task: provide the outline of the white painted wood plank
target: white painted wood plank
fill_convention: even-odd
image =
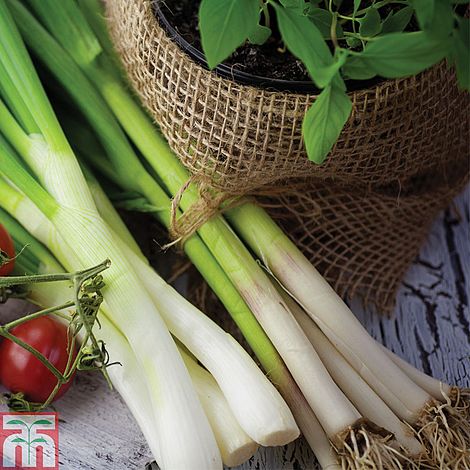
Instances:
[[[462,386],[469,386],[470,371],[468,357],[470,353],[469,308],[468,303],[470,282],[469,189],[456,200],[461,220],[449,209],[439,216],[426,243],[422,249],[420,255],[407,274],[399,293],[396,310],[391,318],[380,317],[371,311],[363,311],[357,303],[353,304],[353,309],[375,338],[419,368],[443,380]]]
[[[453,211],[447,210],[438,218],[418,259],[411,268],[405,279],[399,294],[395,314],[389,318],[384,318],[369,310],[364,310],[358,302],[353,302],[352,308],[372,335],[419,368],[439,378],[461,386],[470,386],[470,368],[469,364],[470,346],[470,316],[468,302],[470,295],[470,216],[469,207],[470,187],[456,201],[461,218],[457,217]],[[61,468],[67,470],[123,470],[142,469],[152,457],[134,420],[117,394],[108,390],[107,385],[99,374],[85,373],[78,376],[74,388],[56,405],[61,417],[60,432],[60,454]],[[262,449],[247,464],[240,466],[237,470],[313,470],[317,468],[312,453],[301,439],[284,448]],[[2,320],[7,311],[6,306],[0,306]],[[13,310],[9,304],[8,311]]]

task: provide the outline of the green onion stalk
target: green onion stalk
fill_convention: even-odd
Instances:
[[[147,263],[141,253],[135,254],[122,242],[122,249],[143,281],[160,312],[171,333],[181,341],[213,375],[226,396],[237,419],[249,435],[257,442],[263,445],[283,445],[298,437],[298,430],[288,409],[283,407],[277,398],[277,393],[271,383],[265,378],[249,356],[233,338],[227,334],[211,320],[205,316],[164,282]],[[101,214],[112,228],[112,221],[118,217],[110,203],[99,208]],[[103,202],[106,197],[95,182],[94,190]],[[124,238],[131,238],[130,232]]]
[[[187,353],[180,349],[184,361],[213,430],[225,464],[229,466],[240,465],[253,455],[258,446],[242,429],[235,418],[221,390],[212,376],[206,371]],[[108,355],[120,358],[121,362],[108,367],[108,374],[134,416],[148,442],[155,447],[154,435],[156,431],[151,412],[151,403],[145,382],[140,374],[136,358],[124,335],[114,327],[105,316],[100,316],[100,327],[95,333],[105,343]],[[34,238],[19,222],[0,208],[0,220],[12,235],[16,246],[21,248],[21,254],[14,270],[21,274],[32,275],[43,273],[62,273],[64,269],[48,249]],[[51,288],[40,284],[31,284],[27,296],[28,300],[44,308],[48,306],[59,304],[63,305],[70,294],[70,285],[62,283]],[[159,449],[154,447],[152,452],[160,462]],[[68,312],[67,319],[74,314]],[[62,313],[60,319],[65,318]]]
[[[37,55],[60,81],[78,105],[94,129],[110,161],[94,156],[98,146],[93,146],[91,152],[82,150],[81,154],[88,159],[91,165],[98,165],[110,174],[115,174],[119,181],[124,182],[126,191],[133,191],[144,196],[155,210],[160,221],[166,226],[170,225],[170,215],[171,201],[162,188],[142,165],[114,116],[101,96],[80,69],[63,49],[31,15],[18,2],[11,2],[11,6],[26,41]],[[265,357],[276,356],[276,352],[266,339],[253,316],[248,313],[243,301],[223,271],[197,235],[188,240],[185,247],[186,252],[207,279],[211,279],[211,286],[224,302],[236,316],[243,317],[246,324],[246,331],[253,331],[253,341],[259,338],[260,344],[259,351],[264,351]],[[77,136],[78,147],[81,151],[86,130],[73,123],[72,128],[79,129],[80,136]]]
[[[416,434],[427,448],[428,454],[439,466],[470,465],[470,427],[468,419],[469,391],[458,387],[440,386],[440,393],[436,392],[437,383],[431,387],[422,383],[410,369],[395,359],[369,335],[344,302],[298,249],[286,236],[263,209],[251,204],[246,204],[229,211],[228,216],[236,230],[283,286],[324,333],[336,348],[398,417],[415,428]]]
[[[380,343],[378,343],[384,351],[396,365],[402,369],[409,377],[423,389],[427,391],[430,395],[439,400],[444,396],[449,396],[452,392],[452,387],[449,385],[430,376],[419,370],[384,346]]]
[[[100,103],[100,97],[77,66],[72,64],[67,54],[62,48],[31,16],[22,6],[15,2],[10,2],[25,39],[34,52],[59,80],[78,104],[81,110],[95,129],[105,130],[97,133],[110,161],[99,163],[94,151],[91,163],[118,180],[126,190],[135,191],[146,196],[151,207],[156,207],[156,214],[162,223],[169,228],[171,202],[169,198],[148,175],[117,127],[113,123],[113,118],[108,111],[97,112],[93,104]],[[325,466],[331,464],[331,452],[325,452],[324,442],[318,438],[322,433],[315,416],[297,387],[272,344],[231,282],[200,238],[196,234],[185,243],[185,251],[207,280],[229,311],[273,381],[278,387],[289,404],[302,431],[317,455],[321,456]],[[79,143],[83,143],[83,133],[80,133]],[[101,102],[99,110],[103,111],[104,107]]]
[[[281,386],[278,382],[278,386],[293,409],[294,413],[297,411],[296,419],[304,434],[323,468],[335,469],[340,467],[336,464],[337,456],[332,450],[327,437],[311,410],[305,402],[305,400],[294,383],[289,384],[289,388],[287,388],[288,383],[284,381]],[[85,171],[88,181],[98,208],[110,225],[114,227],[116,224],[110,222],[114,219],[120,219],[114,208],[101,187],[91,172]],[[158,284],[146,267],[140,263],[142,269],[146,269],[147,273],[142,273],[143,277],[149,281],[149,291]],[[130,246],[127,241],[133,238],[126,228],[120,233],[121,239],[125,241]],[[282,364],[282,361],[273,362],[275,361],[267,362],[265,359],[265,368],[270,364],[279,369],[278,364]],[[288,372],[284,372],[281,368],[284,377],[288,376]],[[271,369],[271,378],[276,377]],[[107,174],[113,176],[112,172],[107,171]],[[114,180],[119,182],[119,179],[114,176]],[[94,155],[98,154],[95,149]],[[260,344],[259,340],[255,345]]]
[[[333,345],[312,320],[293,299],[284,292],[283,296],[291,311],[305,333],[318,352],[322,360],[335,381],[347,394],[361,414],[383,428],[392,432],[398,444],[409,450],[412,455],[425,455],[425,450],[418,440],[413,434],[409,425],[400,420],[393,412],[364,380]],[[425,462],[420,462],[423,467]]]
[[[222,380],[223,387],[227,390],[227,380],[231,388],[228,393],[230,404],[213,377],[188,359],[187,354],[183,356],[215,435],[225,465],[239,465],[252,455],[258,445],[245,432],[232,411],[234,408],[240,415],[239,406],[245,410],[246,416],[242,424],[252,431],[253,425],[261,428],[259,432],[266,440],[266,435],[277,431],[277,435],[268,437],[270,443],[277,441],[284,443],[291,440],[299,434],[292,418],[290,427],[286,427],[285,423],[278,424],[278,412],[272,411],[266,419],[262,414],[274,404],[279,406],[273,387],[264,376],[256,377],[260,373],[253,362],[231,337],[224,333],[222,338],[216,336],[222,330],[215,326],[205,325],[183,314],[189,310],[184,304],[175,300],[180,295],[173,293],[173,301],[164,305],[167,321],[173,314],[172,327],[183,336],[188,335],[181,331],[183,327],[195,337],[188,340],[184,338],[190,347],[198,347],[198,338],[202,336],[205,341],[205,349],[216,358],[223,357],[222,365],[226,365],[226,371],[235,378]],[[130,357],[120,340],[110,333],[110,323],[104,319],[104,330],[99,332],[106,345],[110,344],[109,355],[122,361],[126,368],[109,375],[124,398],[133,396],[131,392],[136,387],[138,391],[143,386],[134,384],[143,382],[138,367],[133,365],[136,361]],[[44,237],[46,245],[51,238],[43,235],[55,232],[51,223],[36,210],[33,203],[17,192],[14,188],[2,186],[0,180],[0,193],[3,201],[8,200],[14,203],[1,203],[5,208],[17,216],[33,232],[38,225],[42,229],[37,231],[38,237]],[[149,428],[148,421],[150,417],[147,407],[136,405],[135,399],[129,406],[140,424],[156,458],[159,462],[159,452],[155,452],[155,429]],[[100,206],[111,226],[119,227],[119,217],[110,203],[102,204],[107,198],[102,194],[97,194],[96,200],[101,200]],[[52,303],[53,296],[60,296],[61,292],[59,289],[42,291],[36,288],[34,292],[34,300],[42,304]],[[249,409],[253,399],[246,396],[247,389],[253,397],[259,396],[265,403],[254,403],[260,409]],[[242,404],[233,403],[233,392],[242,397]],[[72,251],[68,249],[65,264],[69,264],[74,255]],[[148,268],[144,273],[155,281],[155,274]],[[170,297],[160,289],[158,293],[160,297]],[[124,239],[131,240],[131,234],[126,230]],[[26,211],[17,211],[20,205],[29,209]],[[226,343],[225,351],[220,348],[219,343]],[[57,266],[43,258],[43,263]],[[10,232],[17,238],[18,229]],[[61,239],[60,246],[66,246],[65,242]],[[143,398],[139,398],[137,403],[144,403]],[[286,406],[287,418],[291,413]],[[130,373],[138,376],[126,378]],[[216,368],[215,372],[220,378],[220,372]],[[233,350],[230,356],[227,346]],[[29,217],[21,216],[28,213]],[[42,228],[49,226],[47,231]],[[174,325],[179,321],[181,325]]]

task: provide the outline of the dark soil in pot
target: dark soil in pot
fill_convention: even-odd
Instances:
[[[275,79],[294,81],[310,81],[308,73],[302,62],[287,51],[281,51],[282,43],[272,36],[264,45],[258,46],[247,43],[236,50],[233,55],[226,60],[224,64],[240,71],[250,74]],[[201,0],[174,0],[170,6],[168,2],[156,1],[161,4],[162,13],[186,41],[200,51],[202,50],[198,25],[198,11]]]
[[[222,76],[244,84],[295,92],[303,92],[315,94],[320,92],[311,81],[304,64],[284,48],[276,29],[276,22],[273,15],[271,27],[274,35],[264,44],[260,46],[247,43],[238,48],[232,55],[215,69],[216,73]],[[154,0],[153,4],[155,14],[160,23],[181,48],[196,61],[207,68],[202,50],[198,22],[198,11],[201,0],[173,0],[171,3],[165,0]],[[369,88],[383,81],[380,77],[369,80],[361,81],[346,81],[347,86],[350,91],[365,89]]]

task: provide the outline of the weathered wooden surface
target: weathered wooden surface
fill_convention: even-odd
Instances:
[[[470,315],[469,311],[470,277],[470,214],[469,210],[470,188],[455,201],[460,217],[452,210],[445,211],[436,222],[418,259],[413,265],[403,284],[394,316],[390,318],[381,317],[374,313],[363,309],[359,303],[353,303],[353,309],[372,335],[422,370],[448,382],[462,386],[470,386]],[[69,470],[123,470],[142,469],[151,460],[149,451],[134,420],[117,394],[108,390],[106,385],[98,374],[81,374],[77,379],[74,388],[56,405],[61,417],[60,432],[60,456],[61,468]],[[316,468],[313,455],[303,441],[300,440],[284,448],[264,449],[238,470],[312,470]],[[2,306],[0,310],[4,316],[6,307]]]

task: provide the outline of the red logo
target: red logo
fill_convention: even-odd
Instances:
[[[0,470],[24,469],[45,470],[58,470],[58,446],[59,442],[58,421],[58,413],[18,413],[0,412]]]

